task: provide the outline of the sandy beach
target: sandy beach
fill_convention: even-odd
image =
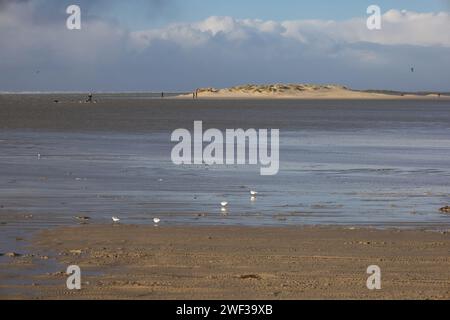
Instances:
[[[353,90],[347,87],[339,85],[292,84],[274,84],[262,85],[248,84],[226,88],[199,88],[192,94],[186,94],[175,97],[175,99],[191,99],[194,97],[197,99],[261,99],[312,100],[316,99],[325,100],[393,100],[426,100],[441,99],[446,100],[450,99],[450,95],[443,95],[436,93],[428,93],[424,94],[381,91],[377,92],[375,91]]]
[[[448,232],[405,231],[322,227],[255,228],[237,227],[165,227],[122,225],[85,225],[53,229],[37,233],[32,242],[33,256],[11,258],[5,269],[32,268],[36,261],[51,263],[54,259],[59,269],[54,273],[32,275],[21,285],[3,285],[4,275],[0,279],[0,298],[17,299],[23,298],[46,299],[321,299],[450,299],[450,240]],[[82,291],[70,291],[65,288],[65,267],[74,264],[80,266],[82,273]],[[382,272],[382,290],[371,291],[366,288],[366,268],[371,265],[378,265]],[[16,295],[5,295],[6,292],[16,292]]]

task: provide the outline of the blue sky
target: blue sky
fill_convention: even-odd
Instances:
[[[273,20],[323,19],[342,20],[365,15],[366,8],[370,5],[375,4],[379,5],[383,12],[393,9],[421,12],[431,12],[448,11],[450,7],[450,1],[442,0],[347,0],[343,1],[329,0],[320,1],[292,0],[273,1],[263,0],[161,0],[167,3],[163,9],[159,5],[152,14],[145,10],[139,4],[147,0],[131,0],[129,1],[122,1],[116,6],[112,7],[108,15],[117,19],[132,29],[137,29],[158,26],[174,22],[189,22],[201,20],[211,16],[230,16],[243,19],[248,18],[254,19]]]

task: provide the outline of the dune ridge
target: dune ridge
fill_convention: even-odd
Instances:
[[[384,92],[364,91],[354,90],[342,85],[332,84],[327,85],[305,84],[247,84],[221,89],[210,87],[197,89],[191,94],[179,96],[183,98],[208,98],[231,99],[245,98],[256,99],[349,99],[405,99],[409,98],[416,99],[444,99],[450,97],[431,93],[429,94],[414,94],[412,93],[404,94],[400,92]]]

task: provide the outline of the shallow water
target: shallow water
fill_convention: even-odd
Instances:
[[[113,215],[121,216],[123,223],[150,223],[153,216],[161,217],[164,223],[264,225],[297,224],[342,224],[380,226],[411,226],[450,225],[450,217],[440,214],[438,209],[449,203],[450,185],[450,104],[446,102],[414,101],[403,102],[313,101],[212,101],[196,104],[191,101],[166,102],[147,108],[152,115],[145,130],[133,130],[132,125],[118,124],[118,130],[64,130],[37,128],[2,129],[0,143],[0,214],[33,214],[27,222],[41,226],[65,224],[73,224],[75,215],[90,216],[93,222],[109,222]],[[174,166],[170,159],[171,148],[170,131],[161,127],[159,119],[165,115],[166,121],[191,130],[193,119],[202,120],[200,110],[206,110],[204,114],[204,128],[247,128],[269,123],[273,118],[273,127],[281,130],[280,172],[277,176],[261,177],[257,166]],[[224,200],[231,202],[227,213],[221,212],[219,203]],[[259,190],[257,201],[250,201],[249,190]],[[123,103],[124,96],[114,102]],[[124,114],[124,124],[129,115]],[[198,118],[189,117],[193,112]]]
[[[47,228],[81,223],[74,216],[90,216],[88,223],[111,223],[111,216],[119,216],[124,224],[153,224],[152,217],[161,217],[162,224],[271,226],[278,225],[333,225],[438,229],[450,229],[450,215],[441,214],[438,209],[450,203],[450,101],[183,101],[155,99],[158,95],[97,95],[98,103],[94,105],[77,103],[83,95],[57,95],[61,103],[53,104],[54,95],[0,95],[0,253],[17,252],[27,255],[36,253],[28,245],[35,232]],[[280,172],[275,176],[260,177],[259,166],[174,166],[170,159],[172,130],[179,128],[192,130],[193,120],[204,120],[204,129],[211,128],[270,128],[281,129]],[[36,296],[40,290],[27,287],[37,280],[32,277],[66,270],[53,256],[46,260],[33,257],[33,265],[10,267],[11,258],[0,256],[0,272],[5,285],[18,287],[8,291],[8,295]],[[220,201],[230,202],[227,213],[221,212]],[[251,202],[249,190],[259,190],[258,198]]]
[[[112,98],[92,108],[89,119],[74,118],[69,129],[59,129],[57,123],[46,131],[47,103],[37,96],[31,112],[41,111],[36,121],[29,120],[22,122],[12,114],[8,129],[3,125],[0,138],[0,227],[3,239],[16,237],[20,230],[79,223],[73,218],[80,215],[91,217],[90,223],[110,223],[112,215],[121,217],[123,223],[152,223],[152,217],[160,217],[164,224],[301,225],[307,224],[358,225],[382,227],[450,227],[450,218],[437,210],[450,202],[450,101],[373,101],[369,102],[339,101],[169,101]],[[277,128],[281,130],[280,171],[278,175],[265,177],[259,175],[259,166],[174,166],[169,157],[174,144],[170,142],[171,129],[180,127],[192,130],[193,120],[204,120],[204,128]],[[61,122],[70,121],[70,112],[77,112],[63,104],[60,108]],[[225,199],[230,203],[227,213],[221,212],[219,203]],[[256,201],[250,201],[249,189],[260,191]],[[18,112],[26,113],[22,103],[7,100],[10,105],[19,104]],[[108,121],[110,104],[114,109],[115,122]],[[134,119],[133,108],[138,108],[142,119]],[[84,126],[91,122],[89,129]]]

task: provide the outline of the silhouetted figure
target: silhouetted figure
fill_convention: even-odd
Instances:
[[[413,66],[411,69],[412,74],[413,73],[415,72],[415,68]]]
[[[164,92],[161,92],[161,98],[164,98]]]
[[[93,101],[93,97],[92,93],[89,93],[88,95],[88,99],[85,101],[88,103],[92,103]]]

